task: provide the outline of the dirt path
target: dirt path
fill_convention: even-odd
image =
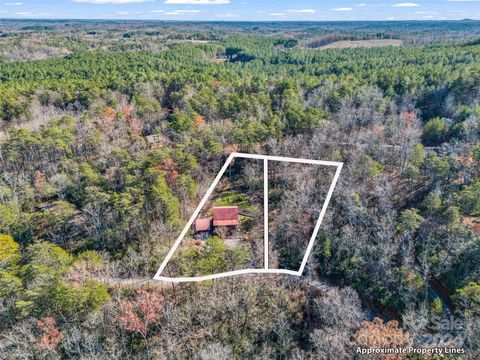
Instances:
[[[166,288],[173,288],[176,283],[155,280],[148,278],[130,278],[130,279],[111,277],[97,277],[93,279],[109,286],[130,287],[141,287],[146,286]],[[294,277],[300,282],[309,287],[313,287],[322,292],[327,292],[333,287],[325,282],[324,282],[303,277],[298,278]]]
[[[163,289],[169,289],[174,287],[174,283],[155,280],[148,278],[131,278],[127,279],[123,278],[107,277],[97,277],[93,279],[100,282],[101,282],[111,287],[157,287]]]

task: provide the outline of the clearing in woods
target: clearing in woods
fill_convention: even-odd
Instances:
[[[202,281],[242,274],[274,273],[301,276],[304,270],[344,163],[339,162],[239,153],[231,153],[163,261],[153,279],[174,282]],[[284,230],[276,231],[279,221],[269,222],[269,218],[275,211],[275,219],[279,219],[279,212],[290,212],[283,215],[293,223],[292,217],[297,216],[307,220],[312,219],[311,224],[302,228],[313,229],[309,235],[301,234],[293,246],[306,247],[304,251],[297,250],[297,261],[292,264],[282,265],[282,255],[275,253],[276,234],[282,234]],[[308,193],[316,196],[309,200],[294,188],[299,185],[313,191],[319,187],[325,190]],[[275,192],[287,190],[289,201],[284,204],[273,200]],[[295,196],[302,197],[301,202],[306,210],[298,212],[290,211],[295,205]],[[218,268],[219,264],[222,271],[214,274],[209,273],[209,269]],[[248,196],[237,189],[239,185],[242,189],[248,188]],[[233,167],[233,174],[241,174],[236,181],[231,177]],[[323,199],[323,205],[313,205],[314,200],[322,204]],[[310,169],[300,169],[299,166],[306,166]],[[312,179],[308,184],[301,180]],[[272,235],[272,244],[268,239]],[[275,209],[269,211],[270,206]]]
[[[331,49],[357,48],[372,48],[393,46],[396,47],[403,45],[403,40],[387,39],[379,39],[377,40],[352,40],[338,41],[319,47],[320,50]]]

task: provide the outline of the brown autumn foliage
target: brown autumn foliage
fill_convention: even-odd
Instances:
[[[45,317],[37,322],[37,327],[40,331],[42,335],[39,340],[38,345],[39,348],[45,350],[55,350],[64,337],[63,333],[58,330],[55,319],[51,317]]]
[[[203,129],[205,125],[205,121],[203,116],[199,115],[196,115],[194,121],[195,128],[199,131]]]
[[[117,111],[114,109],[110,107],[105,107],[107,108],[104,108],[102,112],[103,112],[104,119],[110,122],[114,120],[117,114]]]
[[[220,81],[218,80],[213,80],[211,83],[213,88],[217,89],[220,88],[221,84],[222,85]]]
[[[163,296],[156,292],[143,289],[140,289],[135,295],[134,299],[123,300],[120,306],[120,312],[119,321],[122,328],[123,329],[129,332],[137,332],[145,336],[147,334],[149,325],[150,325],[159,319],[161,315],[160,311],[163,307]]]
[[[403,348],[412,346],[413,342],[412,336],[408,332],[404,332],[399,325],[398,321],[393,320],[386,323],[380,318],[376,317],[373,321],[366,321],[362,322],[361,327],[354,335],[354,340],[357,346],[364,348]],[[398,360],[404,359],[402,354],[383,354],[378,357],[379,359]]]
[[[172,159],[168,158],[170,159],[166,159],[163,165],[159,165],[157,168],[165,173],[165,177],[170,186],[175,186],[176,184],[176,178],[178,177],[179,173],[177,169],[177,167],[175,163]]]

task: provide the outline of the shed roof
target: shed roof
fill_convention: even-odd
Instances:
[[[211,224],[211,220],[207,218],[205,219],[197,219],[195,223],[195,230],[196,232],[207,231],[210,229]]]
[[[238,206],[223,206],[221,207],[215,207],[213,210],[213,226],[225,226],[238,225],[239,221],[238,216]]]

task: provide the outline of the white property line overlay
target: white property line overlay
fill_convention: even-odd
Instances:
[[[313,248],[314,243],[324,217],[344,163],[338,162],[276,156],[240,153],[231,153],[223,166],[215,178],[177,239],[170,250],[153,278],[155,280],[177,283],[184,282],[195,282],[215,279],[244,274],[285,274],[297,276],[301,276],[303,272],[310,254]],[[189,277],[171,277],[161,276],[161,274],[200,212],[228,167],[234,158],[260,159],[264,161],[264,231],[265,267],[261,269],[244,269],[203,276]],[[268,269],[268,161],[277,161],[319,165],[332,166],[337,168],[313,232],[308,245],[300,267],[298,271],[283,269]]]
[[[269,233],[268,210],[268,159],[264,159],[263,162],[264,166],[264,170],[263,174],[264,178],[264,268],[267,269],[269,268],[268,264],[269,260],[269,244],[268,239]]]

